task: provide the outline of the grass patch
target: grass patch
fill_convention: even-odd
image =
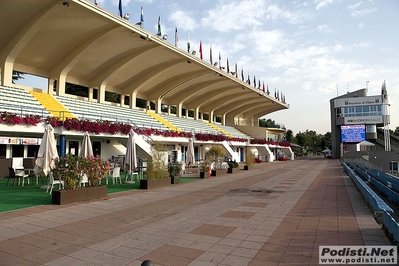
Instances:
[[[6,188],[7,178],[0,179],[0,212],[4,212],[26,208],[35,206],[51,204],[52,196],[43,189],[39,188],[42,186],[47,185],[47,178],[43,177],[44,178],[39,178],[39,185],[36,185],[35,180],[28,185],[26,179],[24,187],[16,185],[12,186],[12,180],[11,178],[7,187]],[[130,190],[139,189],[140,185],[139,182],[132,184],[124,184],[126,183],[112,185],[112,179],[109,179],[109,183],[107,187],[107,194],[110,194]],[[199,178],[185,177],[181,177],[181,183],[184,183],[201,180]],[[122,183],[125,179],[125,173],[121,172]],[[59,188],[57,184],[54,188],[55,189]],[[105,180],[102,180],[102,184],[105,184]]]

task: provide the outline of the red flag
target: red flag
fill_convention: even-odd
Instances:
[[[203,58],[202,47],[202,43],[200,40],[200,48],[199,46],[200,57],[201,61]]]
[[[267,92],[265,90],[265,85],[263,81],[263,93]]]
[[[175,31],[175,46],[177,46],[178,42],[178,31],[176,26]]]

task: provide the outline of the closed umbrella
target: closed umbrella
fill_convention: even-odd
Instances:
[[[56,144],[54,134],[54,129],[50,124],[46,124],[45,131],[43,135],[41,144],[38,151],[37,158],[35,162],[34,171],[37,180],[38,180],[38,176],[42,173],[47,176],[49,172],[53,169],[55,165],[54,161],[58,158],[58,153],[56,148]],[[42,189],[47,189],[48,187],[47,185],[40,188]]]
[[[54,167],[54,160],[58,158],[58,153],[56,148],[56,144],[54,135],[54,131],[53,127],[48,123],[45,128],[45,132],[44,132],[41,144],[39,148],[37,158],[35,162],[34,172],[37,177],[41,173],[47,176],[48,172]]]
[[[188,147],[186,153],[185,159],[185,163],[188,168],[191,166],[193,166],[195,162],[194,153],[194,146],[193,141],[194,140],[190,139],[188,145]]]
[[[128,137],[127,147],[126,151],[125,158],[124,168],[128,175],[132,177],[133,177],[135,168],[137,168],[137,159],[136,155],[135,138],[133,129],[131,129],[129,133],[129,139]],[[132,181],[127,181],[127,176],[126,178],[126,182],[129,182],[134,183],[133,179]]]
[[[91,142],[90,137],[87,131],[86,131],[83,139],[81,148],[79,154],[80,157],[84,157],[93,156],[93,151]]]

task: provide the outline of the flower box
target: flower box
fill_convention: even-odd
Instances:
[[[86,201],[107,197],[107,186],[97,186],[93,187],[83,187],[71,190],[53,190],[52,193],[52,204],[62,205],[65,204],[77,202]]]
[[[177,175],[179,176],[171,176],[171,184],[179,184],[181,179],[181,176]]]
[[[211,172],[211,176],[221,176],[226,174],[226,169],[215,169],[217,170],[212,170]]]
[[[234,174],[239,172],[240,170],[240,169],[236,167],[237,168],[227,168],[227,173],[229,173]]]
[[[244,170],[253,170],[254,169],[253,165],[248,166],[250,165],[245,165],[244,168]]]
[[[140,180],[140,189],[151,189],[164,186],[168,186],[171,185],[171,178],[169,177],[165,178],[149,179],[144,179]]]

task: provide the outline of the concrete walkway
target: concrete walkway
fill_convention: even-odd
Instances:
[[[293,161],[256,164],[254,170],[205,179],[194,182],[146,191],[138,190],[109,195],[106,200],[62,206],[48,205],[0,214],[0,265],[139,265],[148,259],[159,265],[193,266],[230,265],[317,265],[319,245],[391,245],[387,239],[349,178],[342,173],[342,168],[338,160],[316,159],[301,159]]]

